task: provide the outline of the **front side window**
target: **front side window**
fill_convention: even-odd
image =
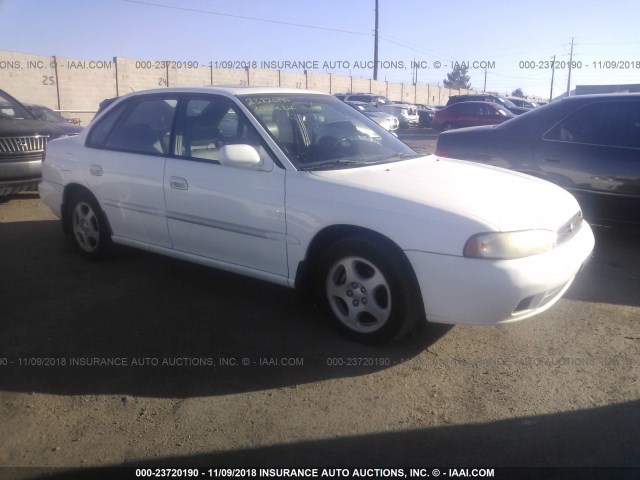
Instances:
[[[178,102],[176,98],[154,97],[143,98],[126,102],[113,110],[93,128],[89,140],[89,146],[140,153],[159,154],[168,154],[173,122]]]
[[[23,106],[17,103],[10,98],[5,96],[0,92],[0,119],[32,119],[33,117]]]
[[[239,98],[265,129],[297,168],[305,170],[343,168],[395,161],[418,155],[401,141],[371,120],[357,112],[350,106],[330,96],[307,94],[282,94],[276,95],[266,94],[264,95],[244,95]]]
[[[176,134],[175,151],[177,155],[189,158],[218,162],[220,157],[220,150],[223,146],[231,144],[247,144],[255,147],[261,155],[266,154],[261,147],[261,139],[255,129],[239,111],[238,107],[230,99],[220,96],[207,95],[206,97],[187,99],[183,117]]]
[[[544,139],[586,144],[636,148],[640,148],[640,102],[627,102],[617,101],[615,102],[601,102],[588,105],[572,113],[544,135]]]

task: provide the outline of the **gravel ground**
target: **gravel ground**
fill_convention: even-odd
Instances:
[[[3,331],[0,340],[0,467],[42,467],[46,469],[1,469],[0,478],[21,478],[61,473],[52,467],[101,467],[117,465],[267,466],[442,466],[640,466],[640,355],[640,232],[595,228],[597,248],[591,261],[558,305],[538,317],[511,325],[488,327],[422,325],[408,337],[387,347],[367,347],[344,340],[328,325],[321,311],[300,302],[291,290],[125,248],[109,262],[92,263],[81,259],[63,238],[59,223],[35,194],[20,194],[0,201],[0,300]],[[434,139],[412,130],[406,143],[426,152],[433,149]],[[95,365],[107,360],[120,366]]]

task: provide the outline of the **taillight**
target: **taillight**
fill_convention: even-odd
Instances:
[[[437,149],[436,147],[435,155],[443,157],[449,157],[449,153],[446,149],[438,147]]]

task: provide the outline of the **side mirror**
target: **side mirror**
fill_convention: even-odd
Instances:
[[[222,165],[240,168],[249,168],[261,165],[262,161],[259,153],[253,146],[245,144],[232,144],[221,147],[219,154],[219,160]]]

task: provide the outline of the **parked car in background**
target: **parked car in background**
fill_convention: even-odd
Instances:
[[[518,107],[510,101],[497,95],[489,94],[471,94],[465,95],[450,96],[446,106],[450,106],[456,103],[471,101],[477,101],[490,102],[498,104],[505,108],[515,115],[520,115],[531,110],[530,108]]]
[[[548,182],[496,168],[417,154],[392,134],[332,96],[294,89],[247,87],[160,88],[128,94],[105,109],[80,135],[53,141],[48,146],[40,192],[44,201],[59,218],[80,253],[90,259],[103,256],[114,242],[315,293],[335,323],[351,339],[375,343],[399,337],[425,319],[443,323],[497,324],[526,319],[551,307],[568,288],[595,245],[593,235],[572,195]]]
[[[640,94],[607,94],[578,96],[562,99],[535,109],[527,114],[495,127],[479,127],[440,134],[437,145],[437,155],[485,163],[515,170],[551,181],[568,190],[576,196],[588,217],[600,223],[627,222],[640,223]]]
[[[452,105],[441,110],[436,111],[431,127],[438,131],[444,131],[459,128],[481,125],[494,125],[502,123],[514,117],[514,115],[507,109],[497,104],[489,102],[460,102]]]
[[[344,95],[343,101],[358,101],[372,104],[382,111],[388,113],[397,117],[401,128],[415,127],[419,125],[420,120],[416,106],[412,104],[398,103],[392,101],[383,95],[379,95],[363,93],[353,93]]]
[[[508,98],[505,98],[518,107],[526,108],[530,109],[538,107],[539,105],[535,102],[530,101],[523,98],[513,97],[506,97]]]
[[[436,111],[436,109],[430,106],[422,104],[415,104],[417,108],[419,117],[419,126],[424,127],[431,127],[431,124]]]
[[[24,104],[27,109],[33,114],[36,119],[52,123],[60,129],[67,135],[77,135],[82,131],[83,127],[76,123],[75,123],[49,108],[41,105],[31,104]]]
[[[389,131],[393,131],[397,130],[399,126],[399,122],[398,118],[390,114],[381,111],[376,107],[368,103],[347,101],[346,103],[362,113]]]
[[[37,186],[41,179],[41,167],[45,147],[48,141],[65,134],[58,127],[48,122],[38,120],[16,99],[0,89],[0,197],[23,191],[36,190]]]

